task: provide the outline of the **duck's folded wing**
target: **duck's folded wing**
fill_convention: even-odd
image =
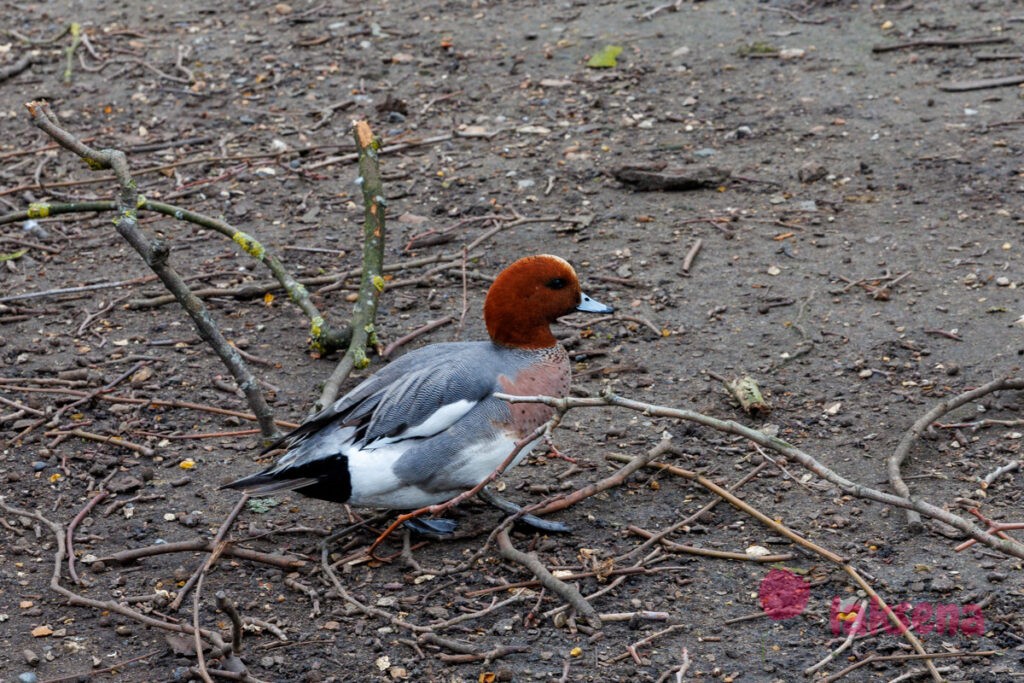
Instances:
[[[359,445],[392,443],[404,439],[427,437],[447,429],[496,390],[496,375],[481,371],[481,367],[488,367],[490,345],[474,342],[431,345],[406,354],[383,368],[347,394],[311,418],[282,440],[290,448],[295,448],[331,425],[354,428],[353,442]]]
[[[360,442],[368,447],[390,444],[409,439],[418,439],[430,437],[449,429],[480,403],[488,399],[496,389],[496,376],[482,371],[475,359],[471,356],[439,358],[418,368],[387,387],[374,407],[365,430],[360,436]],[[361,405],[355,412],[362,412],[366,409]]]

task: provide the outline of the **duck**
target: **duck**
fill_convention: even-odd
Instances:
[[[268,468],[224,485],[257,496],[291,490],[308,497],[360,507],[394,510],[409,510],[442,503],[476,486],[494,471],[522,440],[550,419],[554,409],[539,403],[509,404],[493,394],[568,396],[571,377],[570,357],[551,332],[551,325],[561,317],[576,312],[607,314],[615,310],[583,293],[575,270],[565,259],[544,253],[517,259],[498,274],[486,295],[482,314],[490,340],[436,343],[417,348],[392,361],[263,452],[284,446],[287,452]],[[444,519],[412,528],[425,532],[449,533],[455,526]],[[509,513],[518,507],[490,492],[480,497]],[[545,530],[562,531],[568,527],[526,516],[524,521]],[[509,467],[519,464],[542,439],[538,437],[524,447]]]

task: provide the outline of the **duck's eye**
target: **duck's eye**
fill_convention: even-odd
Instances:
[[[560,278],[555,278],[547,282],[546,286],[551,289],[555,290],[559,290],[565,288],[568,283],[566,279]]]

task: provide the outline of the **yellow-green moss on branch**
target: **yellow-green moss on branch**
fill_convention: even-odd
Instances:
[[[150,200],[139,194],[134,204],[139,210],[150,211],[195,224],[215,231],[233,240],[241,249],[267,266],[290,298],[311,321],[319,320],[309,342],[310,349],[323,355],[347,346],[351,338],[351,329],[346,325],[335,328],[327,324],[323,316],[311,299],[306,288],[292,277],[279,259],[274,255],[254,236],[238,229],[225,221],[169,204]],[[50,217],[69,213],[119,211],[117,202],[103,201],[64,203],[31,203],[27,210],[14,212],[0,216],[0,225],[32,219]],[[383,281],[381,277],[379,287],[383,288]]]

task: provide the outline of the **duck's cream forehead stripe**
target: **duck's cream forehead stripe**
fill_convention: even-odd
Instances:
[[[558,256],[554,255],[546,254],[542,254],[540,257],[554,260],[562,264],[572,272],[575,273],[575,271],[571,265],[564,259]]]

